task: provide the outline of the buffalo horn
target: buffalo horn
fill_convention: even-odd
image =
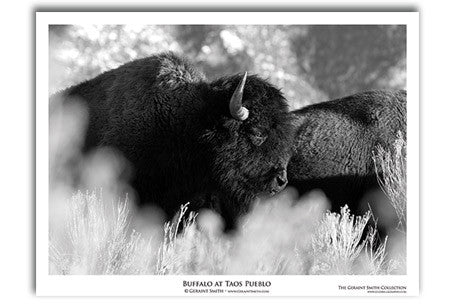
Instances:
[[[247,76],[247,72],[245,72],[237,88],[236,88],[230,101],[229,108],[231,116],[236,119],[242,121],[246,120],[248,117],[249,113],[248,109],[242,106],[242,101],[244,88]]]

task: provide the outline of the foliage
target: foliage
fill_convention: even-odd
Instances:
[[[344,26],[334,25],[321,26],[279,25],[151,25],[143,26],[121,25],[95,25],[83,26],[50,26],[50,92],[54,92],[88,79],[131,60],[148,56],[157,52],[172,51],[185,55],[210,79],[229,74],[240,73],[245,70],[260,75],[282,89],[292,109],[306,105],[368,89],[397,88],[404,88],[406,84],[406,36],[405,27],[390,25]]]
[[[400,89],[405,87],[406,81],[406,27],[399,25],[375,25],[371,26],[361,25],[337,25],[333,26],[321,25],[308,26],[308,31],[298,33],[293,40],[294,48],[300,68],[300,74],[304,75],[320,89],[327,93],[331,99],[371,89]]]

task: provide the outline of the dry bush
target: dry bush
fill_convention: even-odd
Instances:
[[[372,227],[366,228],[369,220],[373,217],[370,211],[363,216],[356,216],[351,214],[347,206],[341,208],[340,214],[327,212],[314,234],[312,242],[312,251],[313,265],[311,269],[311,274],[388,274],[391,272],[390,267],[386,262],[386,244],[387,238],[383,241],[379,242],[377,236],[377,229]]]
[[[407,218],[406,210],[407,212],[407,178],[406,167],[407,163],[406,154],[406,138],[399,130],[397,138],[393,146],[392,150],[387,150],[380,146],[377,149],[374,155],[375,166],[378,180],[383,191],[386,194],[395,210],[398,221],[397,229],[406,234]]]
[[[108,204],[104,203],[101,192],[83,193],[79,192],[74,194],[70,202],[69,214],[67,220],[66,234],[68,243],[64,247],[50,236],[50,261],[52,274],[141,274],[149,272],[152,257],[150,243],[141,238],[140,234],[129,228],[130,215],[127,201]]]
[[[312,274],[351,274],[353,264],[364,248],[364,243],[360,242],[365,228],[370,217],[368,213],[363,216],[357,216],[351,215],[347,205],[341,209],[341,214],[327,212],[313,237],[312,244],[312,248],[314,263],[312,269]]]
[[[77,192],[68,203],[71,207],[68,211],[65,233],[70,244],[63,246],[50,235],[50,252],[51,274],[142,274],[179,275],[256,274],[260,275],[289,274],[381,274],[395,273],[394,262],[386,262],[385,243],[375,243],[376,229],[370,229],[365,237],[364,231],[371,215],[357,216],[351,215],[347,207],[343,207],[340,214],[325,212],[326,200],[320,193],[313,193],[299,203],[290,201],[293,195],[285,194],[278,198],[256,205],[253,210],[243,221],[235,235],[231,236],[223,234],[220,230],[221,219],[212,212],[203,212],[199,215],[192,213],[186,216],[187,205],[183,205],[178,216],[173,221],[165,223],[162,240],[158,240],[158,232],[153,233],[157,247],[147,238],[129,228],[131,215],[126,202],[117,202],[112,205],[105,205],[99,193],[85,193]]]

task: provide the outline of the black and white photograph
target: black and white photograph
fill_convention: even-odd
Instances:
[[[302,295],[412,295],[418,293],[418,151],[418,87],[418,47],[414,43],[418,21],[416,13],[334,13],[333,17],[319,13],[121,13],[127,17],[112,23],[107,14],[55,13],[37,14],[37,202],[37,285],[45,295],[84,295],[173,295],[177,296]],[[142,284],[130,291],[120,287],[118,275],[148,280],[164,288]],[[105,289],[88,287],[103,280],[118,283]],[[296,283],[309,288],[297,292]]]

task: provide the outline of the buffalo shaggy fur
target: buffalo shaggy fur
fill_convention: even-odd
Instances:
[[[137,192],[140,205],[151,204],[160,206],[170,218],[181,205],[191,201],[191,207],[196,209],[209,205],[203,201],[194,202],[204,194],[221,195],[220,207],[215,207],[222,214],[228,227],[232,226],[238,216],[248,211],[250,204],[256,196],[262,193],[275,193],[285,187],[286,167],[291,154],[294,130],[293,117],[281,92],[269,83],[254,75],[248,77],[244,86],[242,104],[249,112],[248,119],[239,120],[230,115],[230,100],[243,75],[227,76],[211,82],[207,81],[201,72],[186,60],[172,53],[164,53],[130,62],[66,90],[59,94],[66,101],[76,98],[85,102],[89,115],[89,121],[84,150],[105,146],[118,149],[131,164],[134,172],[132,186]]]
[[[406,91],[382,91],[378,90],[361,93],[335,100],[311,105],[295,111],[297,131],[296,136],[295,152],[288,166],[288,176],[290,184],[296,187],[300,194],[316,189],[321,189],[331,202],[333,211],[339,212],[340,207],[346,204],[356,213],[361,213],[368,208],[360,203],[364,195],[372,189],[378,189],[378,185],[373,155],[378,145],[391,151],[399,131],[406,137]]]

